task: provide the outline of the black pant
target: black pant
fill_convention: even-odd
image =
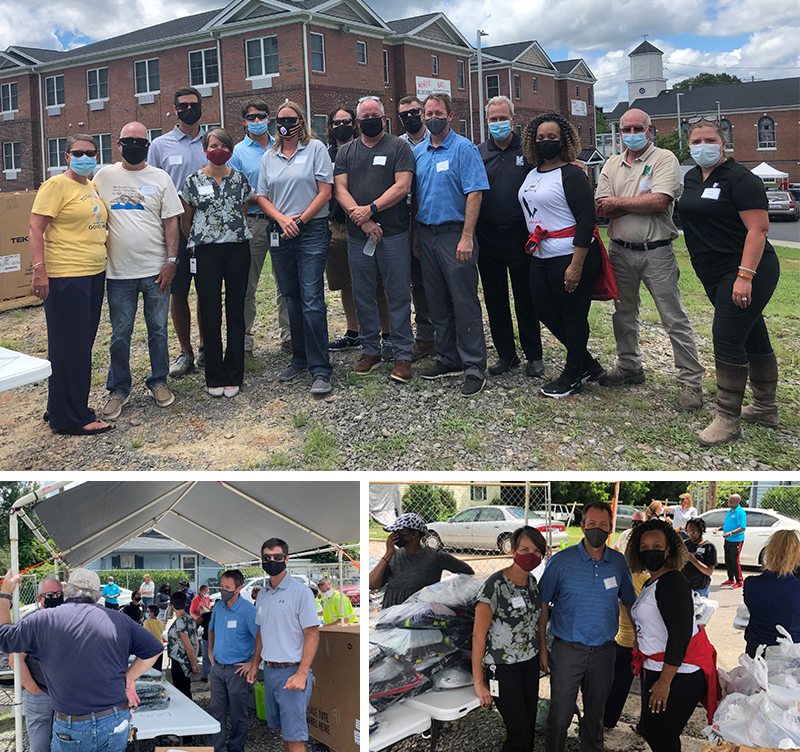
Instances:
[[[435,341],[435,331],[429,316],[421,265],[421,261],[412,252],[410,267],[411,293],[414,305],[415,319],[415,341]]]
[[[757,273],[752,282],[752,299],[744,309],[732,303],[732,292],[741,259],[737,254],[708,254],[691,255],[692,264],[714,308],[714,317],[712,329],[715,359],[735,365],[746,365],[748,361],[747,355],[769,355],[773,350],[762,312],[768,303],[777,285],[780,274],[779,260],[775,253],[764,253],[758,267]]]
[[[564,274],[572,261],[573,255],[544,258],[532,257],[530,269],[530,285],[534,311],[538,318],[567,349],[567,357],[564,374],[572,379],[579,378],[594,360],[587,349],[589,334],[588,314],[591,305],[593,286],[600,268],[600,252],[596,240],[593,240],[586,257],[578,287],[570,294],[565,289]]]
[[[172,658],[171,665],[172,684],[182,693],[190,699],[192,698],[191,687],[191,676],[184,673],[184,671],[180,663],[176,660]]]
[[[478,264],[493,343],[499,357],[510,360],[516,352],[508,289],[508,278],[510,274],[521,347],[528,360],[542,360],[542,346],[539,322],[534,313],[530,283],[530,256],[524,250],[528,235],[526,224],[507,228],[501,228],[483,223],[478,225],[476,231],[481,251]]]
[[[689,674],[676,674],[671,684],[666,709],[654,715],[649,706],[649,696],[650,690],[662,673],[646,670],[644,682],[644,696],[648,698],[648,704],[644,705],[640,732],[654,752],[680,752],[681,746],[680,737],[689,719],[703,696],[707,684],[703,670],[698,670]]]
[[[114,603],[109,603],[108,601],[104,601],[104,604],[105,608],[112,610],[119,611],[119,605]]]
[[[206,384],[209,388],[225,386],[241,386],[244,374],[244,351],[245,323],[244,308],[250,265],[249,242],[239,243],[217,243],[198,246],[194,251],[197,262],[195,285],[198,294],[204,342]],[[222,333],[222,287],[223,279],[225,284],[225,305],[227,342],[223,358]]]
[[[48,341],[48,358],[51,362],[52,374],[49,378],[48,399],[47,407],[50,427],[55,431],[59,431],[80,428],[97,420],[95,413],[88,405],[92,371],[92,350],[100,319],[105,287],[105,272],[89,276],[50,278],[49,294],[44,303]]]
[[[507,730],[507,736],[500,752],[532,752],[534,743],[536,718],[538,706],[539,668],[539,660],[537,656],[521,663],[496,665],[496,671],[486,670],[486,684],[493,678],[498,682],[499,696],[493,699],[503,719]]]
[[[627,700],[634,677],[631,667],[633,648],[623,647],[617,643],[613,682],[610,694],[606,702],[603,725],[606,728],[614,728],[618,722]]]
[[[743,541],[735,542],[726,539],[724,542],[724,555],[727,574],[727,579],[741,584],[743,581],[740,562],[740,554]]]

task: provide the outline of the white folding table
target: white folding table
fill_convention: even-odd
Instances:
[[[435,751],[442,722],[456,720],[463,717],[476,708],[480,707],[480,702],[472,686],[438,692],[429,691],[405,700],[409,706],[422,711],[430,715],[432,720],[431,733],[431,752]]]
[[[381,712],[381,725],[374,735],[370,735],[369,746],[370,752],[379,752],[406,738],[426,731],[431,727],[432,719],[429,713],[412,707],[405,701],[400,701]]]
[[[0,347],[0,392],[47,378],[51,373],[51,365],[49,361]]]
[[[203,709],[170,684],[165,683],[167,695],[170,699],[169,706],[161,710],[150,710],[134,711],[133,718],[133,724],[136,730],[136,740],[153,738],[164,735],[174,735],[179,737],[218,733],[221,725]]]

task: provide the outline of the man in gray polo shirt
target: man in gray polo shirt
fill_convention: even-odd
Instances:
[[[304,752],[308,734],[306,716],[313,680],[311,665],[319,644],[318,620],[314,598],[310,589],[289,575],[286,568],[289,559],[287,542],[277,538],[271,538],[262,545],[262,567],[270,578],[269,585],[261,589],[256,600],[256,622],[260,629],[256,638],[255,650],[248,674],[248,681],[255,682],[259,664],[264,661],[265,702],[269,727],[280,728],[285,752]]]

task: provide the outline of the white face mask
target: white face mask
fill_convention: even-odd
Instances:
[[[699,166],[708,168],[717,164],[721,157],[720,144],[697,144],[690,146],[691,157]]]
[[[334,594],[335,592],[333,588],[330,589],[322,593],[322,597],[326,599],[331,598]]]

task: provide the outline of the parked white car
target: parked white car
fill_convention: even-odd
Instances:
[[[800,532],[800,521],[785,516],[772,509],[751,508],[743,507],[747,516],[747,526],[744,543],[740,557],[740,564],[750,566],[758,566],[763,565],[764,551],[773,533],[780,529],[793,529]],[[700,517],[706,522],[706,532],[704,537],[715,545],[717,551],[718,565],[724,565],[724,541],[721,530],[718,534],[713,533],[714,529],[723,525],[727,508],[722,508],[703,513]]]
[[[511,536],[514,531],[523,525],[524,517],[524,509],[520,507],[506,506],[477,506],[462,510],[445,522],[429,523],[425,543],[432,548],[446,548],[484,550],[497,550],[501,553],[507,555],[511,553]],[[556,548],[569,538],[563,524],[555,522],[551,525],[552,531],[552,547]],[[546,520],[538,517],[529,517],[528,524],[540,530],[547,541],[549,537]]]
[[[262,587],[269,582],[269,575],[250,577],[245,579],[241,593],[241,596],[246,600],[252,602],[252,591],[254,587]],[[300,574],[293,574],[289,571],[292,577],[313,590],[316,596],[318,589],[316,583],[309,580],[307,576]],[[209,596],[212,603],[220,599],[219,590]]]

